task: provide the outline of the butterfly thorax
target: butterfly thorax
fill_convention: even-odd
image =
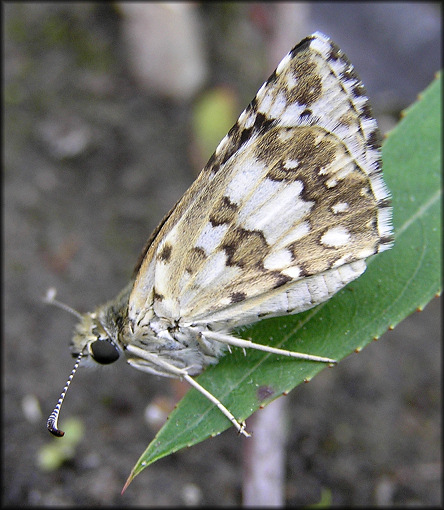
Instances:
[[[186,325],[180,321],[157,316],[152,306],[145,309],[142,317],[128,318],[128,302],[131,288],[127,287],[113,300],[99,307],[93,312],[84,313],[76,328],[71,344],[71,353],[75,358],[80,353],[101,364],[107,364],[117,360],[120,354],[124,354],[128,363],[143,371],[165,376],[173,376],[165,367],[164,362],[177,368],[186,370],[191,376],[201,372],[209,365],[217,363],[218,359],[226,348],[225,344],[206,339],[205,328]],[[129,345],[142,349],[146,355],[143,359],[127,349]]]
[[[204,330],[165,318],[159,317],[152,311],[151,318],[143,323],[138,324],[134,321],[128,320],[121,335],[124,343],[124,348],[128,363],[141,370],[152,373],[165,376],[174,376],[164,368],[162,361],[181,369],[185,369],[189,375],[196,375],[202,372],[208,365],[215,364],[226,348],[224,344],[206,339]],[[143,358],[128,353],[128,344],[143,349],[145,354]]]

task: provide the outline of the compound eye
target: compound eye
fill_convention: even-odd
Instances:
[[[100,364],[109,364],[115,362],[119,357],[119,352],[117,348],[114,344],[109,341],[105,340],[97,340],[92,342],[89,347],[90,353],[94,360],[95,361]]]

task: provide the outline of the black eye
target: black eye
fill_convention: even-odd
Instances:
[[[109,364],[115,362],[119,357],[119,352],[116,346],[112,343],[108,341],[104,340],[96,340],[90,344],[89,349],[91,355],[96,362],[100,364]]]

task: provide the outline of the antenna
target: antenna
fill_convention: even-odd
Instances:
[[[65,432],[57,428],[57,424],[62,404],[66,395],[66,393],[80,363],[83,353],[81,352],[78,356],[75,364],[73,368],[66,384],[54,409],[47,421],[47,428],[51,433],[57,437],[63,437]],[[46,295],[43,299],[45,303],[54,305],[76,316],[77,318],[82,319],[82,315],[71,307],[55,299],[56,295],[56,288],[48,288]]]
[[[59,417],[61,406],[64,400],[66,393],[83,356],[83,353],[80,353],[77,358],[76,362],[73,368],[66,384],[55,407],[53,411],[50,415],[47,421],[47,428],[51,433],[57,437],[64,437],[65,432],[57,428],[58,417]]]
[[[70,306],[55,299],[56,295],[56,289],[54,288],[49,288],[47,291],[46,296],[42,299],[45,303],[54,305],[76,316],[77,318],[82,319],[82,314],[81,314]]]

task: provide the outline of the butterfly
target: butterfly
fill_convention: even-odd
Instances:
[[[57,404],[47,421],[47,428],[57,437],[63,435],[57,424],[61,406],[75,371],[84,358],[90,358],[100,364],[113,363],[122,355],[132,367],[157,375],[184,379],[209,399],[243,435],[250,436],[245,428],[223,404],[193,378],[215,363],[232,347],[249,348],[305,360],[334,363],[332,358],[280,349],[237,337],[235,329],[271,317],[300,313],[322,303],[363,273],[369,256],[391,248],[393,243],[392,212],[389,193],[382,176],[379,131],[362,84],[347,57],[327,36],[317,32],[303,40],[287,54],[221,142],[196,180],[150,236],[136,267],[133,278],[116,298],[89,313],[81,314],[72,310],[79,318],[71,344],[76,363]],[[47,299],[69,310],[52,296]]]

